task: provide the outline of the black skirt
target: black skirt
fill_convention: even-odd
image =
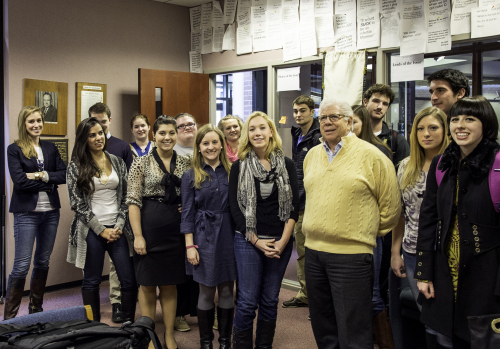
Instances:
[[[141,219],[142,233],[146,243],[147,255],[139,255],[134,252],[134,264],[136,277],[138,285],[151,286],[174,285],[185,283],[186,279],[185,266],[185,256],[186,252],[184,235],[180,233],[181,214],[179,213],[177,204],[168,204],[155,200],[144,198],[141,213]]]

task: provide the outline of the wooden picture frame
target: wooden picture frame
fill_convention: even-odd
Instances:
[[[88,118],[88,109],[93,105],[98,102],[106,103],[107,95],[107,85],[98,83],[76,82],[76,122],[75,127],[76,129],[82,120]]]
[[[47,141],[52,143],[56,146],[59,151],[61,158],[65,164],[67,166],[69,162],[69,143],[67,138],[39,138],[43,141]]]
[[[65,136],[67,133],[67,118],[68,96],[68,83],[30,79],[24,78],[24,87],[23,106],[35,105],[41,108],[44,119],[44,125],[42,135]]]

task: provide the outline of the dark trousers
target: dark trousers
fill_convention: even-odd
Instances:
[[[101,277],[103,269],[105,253],[107,251],[115,266],[121,286],[121,291],[128,293],[137,293],[137,286],[132,257],[129,256],[129,247],[126,237],[123,235],[116,241],[108,243],[108,241],[89,229],[86,240],[87,244],[86,258],[85,265],[83,270],[84,274],[82,285],[82,290],[91,291],[98,289],[101,282]]]
[[[182,316],[189,315],[192,317],[197,316],[197,307],[199,295],[199,285],[190,274],[185,277],[189,280],[182,284],[177,284],[177,305],[176,316]]]
[[[336,254],[316,251],[306,247],[305,256],[305,266],[306,282],[312,327],[318,349],[373,349],[373,322],[372,299],[373,275],[373,254]]]

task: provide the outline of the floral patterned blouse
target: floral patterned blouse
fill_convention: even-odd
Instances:
[[[415,254],[416,250],[419,221],[419,214],[426,186],[427,172],[422,171],[415,185],[411,187],[407,187],[401,191],[402,206],[403,206],[402,214],[405,219],[405,228],[402,246],[405,251],[410,254]],[[397,175],[400,189],[404,172],[409,158],[406,158],[400,163]]]

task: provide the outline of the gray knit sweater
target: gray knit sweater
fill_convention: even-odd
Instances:
[[[78,167],[76,163],[72,161],[69,165],[67,171],[67,184],[70,204],[71,208],[75,213],[70,230],[70,238],[67,257],[67,261],[79,268],[84,269],[87,249],[86,238],[90,228],[95,234],[99,234],[103,232],[106,227],[102,225],[92,211],[91,202],[91,197],[81,193],[77,187]],[[128,207],[125,202],[127,191],[127,170],[124,160],[106,152],[105,152],[118,176],[119,182],[117,189],[118,217],[115,226],[124,232],[121,238],[126,238],[129,246],[129,255],[133,256],[133,235],[128,220]]]

